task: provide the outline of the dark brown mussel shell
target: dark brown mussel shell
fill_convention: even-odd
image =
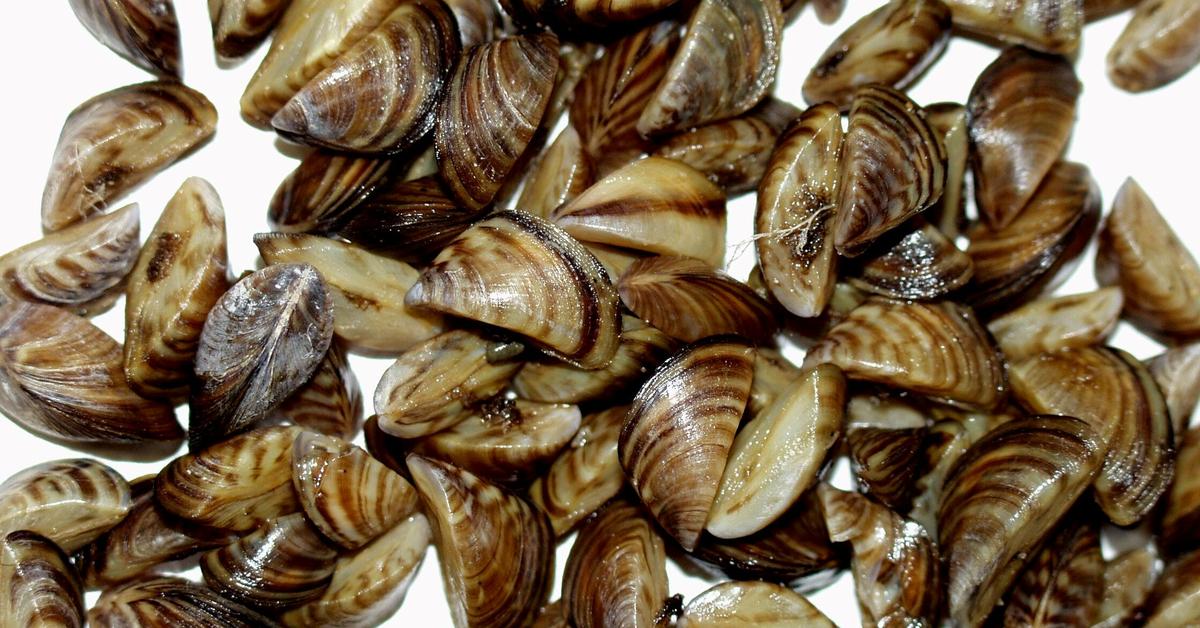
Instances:
[[[71,0],[70,5],[76,16],[87,30],[100,42],[138,67],[166,79],[181,79],[180,35],[173,0]]]
[[[25,530],[45,536],[65,552],[74,552],[116,525],[125,517],[131,506],[131,491],[127,482],[116,471],[97,461],[89,459],[66,459],[39,464],[20,471],[0,484],[0,537],[11,532]]]
[[[1139,5],[1140,0],[1082,0],[1082,5],[1086,21],[1091,22],[1127,10]]]
[[[619,436],[628,411],[628,406],[618,406],[585,417],[579,430],[567,447],[554,461],[542,476],[535,480],[528,490],[530,501],[548,515],[556,536],[561,537],[619,493],[625,481],[617,454]]]
[[[1020,44],[1050,53],[1069,54],[1077,50],[1084,21],[1084,0],[944,0],[951,10],[953,22],[955,27],[988,39]]]
[[[1139,3],[1129,23],[1113,45],[1107,57],[1108,74],[1114,85],[1131,92],[1142,92],[1168,84],[1185,74],[1200,62],[1200,6],[1188,0],[1150,0]]]
[[[265,40],[292,0],[209,0],[208,7],[212,28],[214,48],[219,58],[228,60],[242,57],[250,53]]]
[[[38,626],[72,628],[82,628],[84,621],[83,587],[79,577],[66,555],[51,541],[36,533],[23,530],[10,533],[0,538],[0,624],[7,627]]]
[[[1102,344],[1115,329],[1124,303],[1123,295],[1119,289],[1110,287],[1091,292],[1034,300],[988,322],[988,329],[1009,361],[1017,362],[1035,355],[1067,348],[1080,348]]]
[[[550,24],[560,28],[612,27],[623,23],[636,21],[650,16],[675,4],[677,0],[500,0],[506,11],[519,21],[526,22],[536,21]]]
[[[691,599],[676,623],[676,628],[739,628],[803,626],[814,628],[835,628],[835,624],[803,596],[790,589],[777,584],[758,581],[730,581],[713,586]]]
[[[1149,628],[1169,628],[1196,625],[1200,620],[1200,604],[1195,603],[1200,596],[1200,548],[1169,562],[1155,584],[1149,595],[1144,608],[1144,627]]]
[[[119,588],[107,590],[87,614],[89,625],[108,628],[137,628],[145,626],[170,626],[178,628],[211,628],[218,625],[227,628],[271,628],[278,625],[274,620],[237,602],[225,598],[207,587],[176,578],[160,578],[134,582]]]
[[[504,25],[499,6],[496,0],[444,0],[445,4],[453,13],[460,37],[461,46],[464,50],[473,46],[494,40]]]
[[[1051,537],[1044,548],[1025,565],[1023,573],[1016,581],[1004,604],[1004,625],[1008,627],[1093,626],[1098,618],[1104,592],[1104,562],[1100,549],[1099,529],[1096,522],[1085,520],[1091,513],[1085,510],[1079,517],[1068,516],[1058,532]]]
[[[361,427],[363,416],[363,400],[358,381],[349,364],[346,353],[340,343],[334,342],[309,380],[276,408],[274,415],[300,427],[323,434],[347,440],[353,439]]]
[[[270,202],[267,218],[272,230],[288,233],[304,232],[327,233],[359,213],[354,210],[378,187],[386,186],[388,175],[401,168],[391,159],[347,155],[323,150],[315,150],[307,155],[293,171],[280,183]]]
[[[896,512],[906,512],[912,498],[924,451],[925,439],[930,429],[923,426],[896,429],[872,426],[851,426],[846,429],[846,441],[853,467],[856,484],[859,490]]]
[[[912,229],[893,242],[885,238],[878,254],[867,253],[860,257],[860,267],[849,279],[851,284],[865,291],[897,299],[926,300],[941,298],[967,284],[974,272],[974,265],[971,258],[955,246],[954,242],[934,226],[918,216],[910,221]]]

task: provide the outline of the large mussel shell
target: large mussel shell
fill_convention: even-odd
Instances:
[[[595,170],[591,158],[584,153],[579,134],[569,123],[538,159],[524,185],[516,207],[538,217],[547,218],[554,209],[572,200],[595,182]]]
[[[1035,300],[990,321],[987,327],[1008,360],[1017,362],[1041,353],[1046,353],[1068,348],[1080,348],[1102,344],[1114,330],[1119,319],[1124,300],[1121,290],[1110,287],[1090,292]]]
[[[1195,603],[1200,596],[1200,548],[1170,562],[1156,582],[1147,599],[1144,608],[1144,628],[1167,628],[1196,625],[1200,620],[1200,604]]]
[[[1092,626],[1096,621],[1104,593],[1104,562],[1101,554],[1098,525],[1093,521],[1081,520],[1089,513],[1084,513],[1078,520],[1069,516],[1061,528],[1038,554],[1030,560],[1005,601],[1004,625],[1008,627],[1033,626]]]
[[[393,159],[353,156],[316,149],[306,156],[276,189],[268,209],[268,222],[274,230],[289,233],[305,232],[324,233],[333,230],[345,219],[351,219],[358,214],[354,209],[373,193],[376,188],[384,185],[389,174],[400,168]]]
[[[1139,3],[1129,23],[1113,45],[1107,57],[1108,74],[1113,83],[1126,91],[1139,92],[1163,86],[1185,74],[1200,62],[1200,6],[1187,0],[1150,0]]]
[[[76,16],[84,26],[97,40],[135,65],[165,79],[181,79],[180,36],[173,0],[71,0],[70,5]]]
[[[529,490],[530,501],[548,515],[556,536],[561,537],[616,495],[625,483],[617,453],[619,437],[629,406],[618,406],[584,417],[580,428],[568,446],[549,467],[545,473],[534,481]]]
[[[1147,361],[1147,366],[1163,394],[1171,419],[1177,443],[1191,422],[1192,415],[1200,398],[1200,342],[1189,345],[1174,348]]]
[[[97,461],[89,459],[68,459],[39,464],[20,471],[0,484],[0,536],[15,531],[26,530],[45,536],[65,552],[74,552],[119,523],[131,508],[131,493],[129,485],[116,471]]]
[[[362,394],[356,377],[349,364],[345,351],[336,341],[330,347],[321,363],[308,381],[276,408],[275,415],[291,423],[316,432],[348,440],[352,440],[358,432],[362,422],[363,406]]]
[[[81,628],[84,624],[83,586],[77,573],[67,557],[53,542],[34,532],[24,530],[10,533],[0,539],[0,625],[13,628],[35,626]]]
[[[800,594],[780,585],[761,581],[730,581],[713,586],[693,598],[684,609],[676,624],[677,628],[786,628],[792,626],[804,626],[814,628],[835,628],[835,624]]]
[[[214,48],[219,58],[228,59],[237,59],[250,53],[268,36],[292,0],[208,0],[208,6],[210,19],[212,26]]]
[[[1024,45],[1051,53],[1070,54],[1077,50],[1084,21],[1083,0],[944,0],[951,10],[953,22],[956,27],[988,38]]]
[[[915,217],[910,223],[914,228],[876,255],[866,254],[861,257],[861,266],[855,275],[849,278],[850,283],[865,291],[899,299],[930,300],[942,297],[966,284],[974,274],[974,266],[971,258],[955,246],[954,242],[933,225],[919,217]]]
[[[1200,546],[1200,479],[1194,471],[1200,463],[1200,428],[1194,428],[1181,435],[1176,463],[1177,473],[1166,497],[1161,524],[1160,546],[1171,553],[1180,553],[1194,547]]]
[[[278,625],[266,616],[228,599],[205,587],[177,578],[160,578],[151,580],[138,581],[103,593],[87,616],[90,625],[111,628],[138,628],[144,626],[170,626],[176,628],[211,628],[216,625],[225,628],[271,628]]]

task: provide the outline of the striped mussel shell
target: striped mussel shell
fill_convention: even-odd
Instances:
[[[498,486],[450,464],[410,454],[407,463],[427,513],[434,525],[434,540],[438,550],[447,600],[455,626],[483,626],[514,627],[526,625],[546,601],[553,578],[554,536],[546,516],[528,503]]]
[[[945,572],[948,619],[966,625],[978,625],[989,614],[1032,555],[1090,484],[1104,462],[1104,447],[1086,422],[1068,417],[1041,416],[1013,421],[995,428],[976,443],[960,458],[947,478],[939,511],[939,547],[947,566]]]
[[[1058,531],[1052,535],[1045,545],[1025,566],[1004,603],[1004,625],[1013,628],[1025,626],[1093,626],[1098,618],[1104,592],[1104,561],[1101,554],[1098,523],[1085,519],[1089,513],[1085,512],[1078,516],[1068,516]]]
[[[466,49],[495,39],[503,27],[503,20],[497,0],[443,0],[454,16],[461,43],[461,49]]]
[[[905,0],[892,0],[854,23],[826,49],[809,73],[803,84],[804,100],[811,104],[828,102],[849,111],[856,89],[873,82],[903,90],[916,80],[940,55],[949,39],[951,23],[950,9],[940,0],[926,0],[916,3]]]
[[[136,260],[126,288],[125,320],[124,373],[131,387],[142,396],[179,401],[186,398],[193,372],[193,363],[203,327],[209,312],[229,286],[225,217],[220,198],[209,183],[200,178],[188,178],[163,210]]]
[[[180,80],[182,74],[179,30],[173,0],[70,0],[70,7],[84,27],[100,42],[136,66],[164,79]]]
[[[1109,287],[1090,292],[1038,299],[990,320],[987,327],[1009,361],[1017,362],[1041,353],[1048,353],[1067,348],[1081,348],[1102,344],[1113,332],[1119,320],[1124,302],[1123,294],[1117,288]]]
[[[403,477],[388,468],[361,448],[338,438],[303,431],[294,441],[292,452],[292,482],[306,517],[325,537],[343,548],[354,550],[364,546],[416,511],[418,503],[415,490]]]
[[[294,141],[341,151],[370,154],[394,154],[410,148],[433,128],[436,110],[449,78],[449,73],[460,52],[460,42],[454,15],[441,0],[416,0],[400,4],[378,27],[361,39],[313,78],[271,117],[271,125],[283,136]]]
[[[951,10],[953,22],[956,28],[991,39],[1018,44],[1050,53],[1070,54],[1078,50],[1084,18],[1083,0],[943,0]]]
[[[543,22],[559,28],[570,29],[574,28],[603,27],[611,28],[626,22],[635,22],[659,12],[677,3],[679,0],[500,0],[506,11],[520,22]]]
[[[237,59],[249,54],[265,40],[277,23],[292,0],[208,0],[208,8],[212,29],[214,49],[220,59]]]
[[[958,461],[982,435],[952,417],[936,421],[929,427],[914,483],[912,502],[908,512],[909,518],[921,525],[932,536],[938,536],[938,511],[943,497],[945,480]]]
[[[102,210],[125,193],[207,140],[216,131],[217,111],[205,96],[177,82],[156,81],[121,87],[92,98],[75,108],[65,122],[57,143],[43,195],[41,212],[43,231],[57,231]]]
[[[1103,574],[1103,583],[1104,589],[1099,609],[1093,625],[1097,628],[1115,628],[1128,625],[1143,604],[1159,574],[1158,557],[1153,547],[1142,546],[1126,551],[1105,562]]]
[[[355,209],[378,188],[386,186],[389,175],[401,170],[401,165],[394,159],[348,155],[324,150],[315,150],[304,157],[299,164],[280,184],[273,195],[268,208],[267,220],[273,230],[288,233],[324,233],[332,231],[345,220],[351,219],[358,214]]]
[[[1200,62],[1200,6],[1186,0],[1152,0],[1138,4],[1133,16],[1107,55],[1108,74],[1113,83],[1125,91],[1138,92],[1150,90],[1170,83],[1188,72]]]
[[[137,628],[143,626],[170,626],[178,628],[210,628],[215,625],[230,628],[270,628],[278,625],[274,620],[237,602],[225,598],[207,587],[176,578],[159,578],[138,581],[104,592],[87,614],[89,625],[113,628]]]
[[[924,213],[925,218],[946,236],[952,239],[959,237],[965,222],[966,192],[965,181],[969,163],[970,151],[967,111],[965,105],[949,102],[939,102],[925,106],[926,119],[934,131],[939,134],[946,150],[946,176],[942,197]]]
[[[1200,594],[1200,549],[1193,549],[1191,552],[1169,562],[1153,586],[1139,615],[1139,619],[1146,628],[1168,628],[1193,625],[1200,621],[1200,606],[1195,603]]]
[[[405,299],[407,304],[455,315],[512,331],[530,340],[550,354],[585,369],[603,368],[611,361],[619,344],[620,322],[617,293],[603,268],[593,255],[560,228],[520,211],[502,211],[464,231],[428,265]]]
[[[677,628],[785,628],[791,626],[806,626],[814,628],[835,628],[835,624],[802,595],[779,584],[759,581],[728,581],[713,586],[690,600],[676,623]]]
[[[117,472],[100,462],[89,459],[66,459],[34,465],[13,475],[0,484],[0,535],[25,530],[44,536],[65,552],[71,553],[89,543],[120,522],[130,510],[132,497],[129,485]]]
[[[139,253],[139,224],[138,205],[132,204],[108,214],[75,224],[0,256],[0,301],[18,300],[58,306],[86,316],[103,312],[113,305]]]
[[[1104,347],[1090,347],[1040,354],[1009,366],[1009,374],[1015,398],[1033,413],[1072,416],[1088,423],[1107,458],[1095,482],[1094,498],[1111,520],[1119,525],[1131,525],[1146,515],[1170,485],[1175,469],[1174,435],[1164,399],[1148,370],[1123,350]]]
[[[897,512],[906,512],[911,502],[925,447],[926,436],[930,430],[924,426],[896,428],[867,425],[852,426],[846,428],[846,442],[858,490]]]
[[[1200,545],[1200,478],[1190,471],[1200,464],[1200,426],[1187,431],[1178,438],[1178,455],[1175,462],[1177,472],[1173,482],[1164,499],[1165,503],[1160,524],[1159,546],[1171,554],[1178,554]]]
[[[561,131],[532,167],[530,175],[515,206],[539,218],[548,218],[554,209],[572,200],[595,183],[595,168],[590,157],[583,150],[579,134],[569,123]]]
[[[629,406],[616,406],[584,417],[581,426],[568,445],[551,464],[543,475],[534,480],[528,491],[530,501],[548,516],[556,536],[561,537],[619,493],[625,481],[617,454],[619,437]]]
[[[1163,395],[1171,418],[1173,429],[1177,442],[1183,435],[1191,421],[1192,416],[1200,398],[1200,342],[1169,349],[1164,353],[1150,359],[1145,363]]]
[[[359,431],[363,417],[363,401],[360,386],[340,343],[332,343],[324,358],[310,379],[279,406],[274,415],[308,430],[351,441]]]
[[[63,551],[50,540],[34,532],[23,530],[6,534],[0,541],[0,606],[0,625],[15,627],[28,626],[50,626],[82,628],[84,621],[83,587],[78,574]]]
[[[86,319],[52,306],[14,301],[0,307],[0,408],[9,418],[37,434],[70,443],[99,443],[124,447],[136,445],[143,449],[142,454],[163,457],[183,438],[183,431],[176,419],[171,405],[139,397],[129,386],[122,368],[122,348],[118,343]]]
[[[952,240],[919,215],[909,221],[911,229],[894,241],[887,236],[876,245],[878,253],[868,252],[859,258],[860,267],[848,279],[851,284],[865,291],[897,299],[930,300],[941,298],[967,284],[974,272],[973,260],[967,254],[957,248]]]
[[[642,387],[635,398],[620,436],[618,453],[622,468],[642,502],[665,531],[689,552],[696,547],[719,489],[723,471],[749,396],[753,370],[754,349],[743,340],[732,337],[714,337],[685,348],[664,363]]]

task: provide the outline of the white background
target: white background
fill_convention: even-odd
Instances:
[[[40,237],[40,200],[54,146],[64,119],[77,104],[104,91],[151,78],[95,41],[76,20],[65,1],[22,2],[19,19],[8,20],[0,41],[0,58],[5,59],[5,87],[0,102],[0,118],[3,122],[3,226],[0,230],[0,251],[6,251]],[[1199,248],[1196,192],[1198,180],[1196,146],[1200,139],[1200,71],[1155,92],[1135,96],[1115,89],[1104,74],[1104,56],[1129,17],[1124,14],[1087,26],[1077,69],[1084,86],[1070,158],[1088,164],[1102,189],[1106,212],[1122,180],[1131,175],[1141,183],[1193,252]],[[280,180],[295,167],[298,151],[287,149],[270,133],[251,128],[239,117],[238,100],[265,47],[234,68],[219,68],[212,53],[209,22],[204,1],[186,0],[175,3],[182,32],[184,80],[214,101],[221,118],[213,141],[116,203],[139,202],[143,237],[150,231],[162,207],[185,178],[198,175],[212,182],[224,200],[229,236],[231,272],[235,275],[256,265],[257,252],[250,241],[253,233],[266,230],[266,206]],[[882,4],[881,0],[852,0],[850,9],[835,26],[820,25],[808,10],[787,28],[776,96],[803,105],[799,90],[807,71],[827,45],[854,20]],[[917,102],[965,101],[976,76],[997,55],[997,50],[955,37],[939,62],[909,93]],[[434,553],[430,552],[400,611],[387,625],[450,625]],[[75,451],[45,442],[6,421],[0,421],[0,479],[42,461],[82,455]],[[743,279],[753,264],[753,255],[737,245],[749,237],[753,212],[753,197],[742,197],[730,203],[730,269]],[[846,577],[811,599],[841,626],[858,624],[851,582]],[[1113,342],[1142,359],[1159,352],[1160,348],[1123,324]],[[387,361],[351,358],[368,403],[375,385]],[[710,585],[670,567],[670,589],[689,598]],[[1061,294],[1094,288],[1090,252]],[[94,322],[118,340],[122,338],[123,300]],[[157,471],[164,463],[109,462],[130,479]],[[567,545],[560,547],[557,568],[561,572]]]

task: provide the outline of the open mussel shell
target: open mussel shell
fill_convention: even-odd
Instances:
[[[193,371],[193,362],[203,327],[209,312],[229,286],[224,210],[216,191],[204,179],[188,178],[165,207],[136,260],[126,288],[124,371],[131,388],[146,397],[179,400],[186,398]]]
[[[939,512],[940,549],[946,563],[948,618],[963,625],[978,625],[990,612],[1050,532],[1091,483],[1104,461],[1104,448],[1093,429],[1077,418],[1044,416],[1013,421],[993,429],[960,458],[947,479]]]
[[[828,361],[840,367],[850,379],[869,381],[969,406],[988,408],[995,406],[1003,397],[1006,385],[1002,361],[986,331],[969,308],[952,302],[923,303],[892,301],[874,297],[851,311],[846,319],[833,326],[822,340],[810,350],[805,360],[806,367]]]
[[[139,226],[138,205],[132,204],[108,214],[75,224],[0,256],[0,301],[18,300],[58,306],[86,316],[106,311],[115,300],[138,255],[139,245]]]
[[[640,117],[636,129],[645,137],[688,128],[742,114],[757,105],[771,88],[780,59],[783,30],[783,16],[779,0],[701,0],[693,11],[678,52]]]
[[[1070,54],[1078,50],[1084,19],[1083,0],[1007,0],[1000,2],[993,0],[943,0],[950,9],[955,27],[988,39],[1023,45],[1049,53]]]
[[[992,229],[1000,230],[1008,226],[1025,208],[1064,151],[1074,126],[1076,106],[1082,87],[1069,61],[1062,57],[1038,53],[1021,47],[1012,47],[1005,50],[977,79],[967,103],[976,199],[980,215]]]
[[[940,102],[925,106],[926,119],[935,132],[940,135],[946,151],[946,176],[942,197],[924,213],[925,218],[946,236],[952,239],[957,238],[965,222],[966,190],[966,174],[969,163],[969,145],[968,117],[966,107],[958,103]]]
[[[1122,185],[1100,232],[1096,263],[1096,276],[1100,285],[1118,285],[1125,295],[1125,314],[1133,322],[1150,333],[1177,340],[1200,339],[1200,265],[1176,233],[1158,211],[1149,197],[1135,181],[1129,179]]]
[[[804,99],[811,104],[829,102],[844,110],[849,110],[856,88],[875,82],[903,90],[923,73],[943,51],[950,35],[951,17],[949,8],[940,0],[927,0],[915,3],[904,0],[893,0],[854,23],[829,46],[814,65],[803,85]]]
[[[1114,523],[1128,525],[1139,521],[1155,504],[1171,483],[1175,464],[1174,435],[1163,397],[1149,372],[1130,355],[1118,349],[1101,346],[1042,354],[1011,365],[1009,371],[1014,397],[1034,413],[1073,416],[1088,423],[1107,459],[1095,483],[1095,500]]]
[[[1141,614],[1146,628],[1168,628],[1194,625],[1200,622],[1200,604],[1195,603],[1200,596],[1200,549],[1195,549],[1189,553],[1169,562],[1151,590]]]
[[[1145,363],[1163,395],[1172,421],[1173,430],[1178,441],[1186,430],[1200,398],[1200,342],[1194,344],[1173,348],[1162,354],[1150,359]]]
[[[205,323],[195,358],[195,378],[190,400],[189,449],[194,452],[254,426],[309,379],[324,357],[332,340],[334,330],[333,305],[329,290],[319,272],[310,264],[275,264],[252,274],[237,283],[216,302]]]
[[[143,626],[171,626],[177,628],[210,628],[215,625],[230,628],[269,628],[279,625],[266,616],[241,604],[225,598],[208,588],[177,578],[160,578],[149,580],[137,581],[119,588],[109,590],[102,594],[87,616],[89,625],[110,628],[135,628]]]
[[[916,478],[919,472],[928,428],[921,426],[917,427],[895,428],[868,426],[849,426],[846,431],[846,443],[853,466],[855,481],[858,489],[884,505],[898,512],[905,512],[911,500]]]
[[[377,28],[360,40],[312,79],[272,117],[271,124],[283,137],[304,143],[354,153],[391,154],[406,150],[433,128],[436,109],[448,79],[450,70],[460,51],[460,43],[454,16],[441,0],[416,0],[400,4]]]
[[[666,550],[656,528],[637,505],[623,500],[615,500],[582,526],[570,551],[564,571],[562,596],[567,614],[576,628],[594,628],[606,626],[648,626],[662,625],[658,618],[669,595],[666,567]]]
[[[717,494],[730,449],[748,399],[753,375],[754,349],[739,338],[715,337],[687,347],[663,364],[637,393],[620,436],[619,457],[623,470],[643,503],[665,531],[689,551],[695,548]]]
[[[717,494],[704,527],[712,535],[722,538],[740,538],[761,531],[785,513],[818,478],[829,451],[841,435],[846,395],[846,380],[840,369],[832,364],[821,364],[801,375],[784,394],[742,426],[732,444]]]
[[[181,76],[180,36],[173,0],[71,0],[70,5],[76,16],[87,30],[100,42],[135,65],[162,78],[179,80]]]
[[[1115,329],[1124,303],[1120,289],[1109,287],[1090,292],[1034,300],[988,322],[988,329],[1008,360],[1015,362],[1040,354],[1067,348],[1080,348],[1103,344]]]
[[[634,262],[621,277],[617,285],[622,301],[635,314],[672,337],[687,342],[694,342],[707,337],[724,334],[738,334],[758,344],[769,344],[778,327],[778,321],[769,304],[749,287],[703,261],[690,257],[656,256]]]
[[[1152,0],[1139,3],[1129,23],[1113,45],[1107,57],[1108,74],[1113,83],[1126,91],[1139,92],[1157,88],[1172,82],[1200,63],[1200,6],[1187,0]]]
[[[785,628],[793,626],[806,626],[814,628],[834,628],[835,624],[799,593],[777,584],[759,581],[729,581],[711,587],[690,600],[676,624],[677,628]]]
[[[348,155],[322,150],[315,150],[303,158],[300,163],[278,186],[269,205],[267,219],[273,230],[289,233],[326,233],[338,226],[343,220],[358,215],[353,210],[387,181],[388,175],[401,168],[391,159]]]
[[[875,84],[859,88],[854,93],[841,157],[836,213],[833,226],[835,245],[839,253],[845,256],[857,256],[879,237],[938,200],[942,195],[945,178],[946,153],[939,134],[934,132],[926,120],[920,107],[905,95],[889,87]]]
[[[82,628],[84,621],[83,587],[79,577],[66,555],[50,540],[34,532],[24,530],[10,533],[0,538],[0,625],[16,628],[23,626],[57,626],[67,628]]]
[[[216,131],[217,111],[204,95],[177,82],[148,82],[119,88],[92,98],[75,108],[65,122],[58,140],[42,199],[42,225],[45,232],[56,231],[105,209],[108,204],[204,142]]]
[[[289,426],[260,428],[218,443],[196,454],[187,454],[174,460],[161,471],[155,483],[155,499],[164,510],[189,522],[219,530],[243,533],[253,530],[266,521],[300,511],[301,507],[293,488],[292,451],[294,441],[301,432],[299,428]]]
[[[1082,520],[1085,514],[1078,517],[1068,516],[1061,528],[1028,563],[1015,583],[1004,604],[1004,625],[1013,627],[1024,626],[1093,626],[1098,618],[1104,591],[1104,561],[1101,553],[1098,525],[1093,521]]]
[[[1141,607],[1152,587],[1158,575],[1157,555],[1152,547],[1137,547],[1120,554],[1104,564],[1103,581],[1104,589],[1099,609],[1093,624],[1096,628],[1115,628],[1128,625]]]
[[[548,515],[556,536],[561,537],[615,496],[622,489],[625,479],[617,456],[618,440],[629,406],[618,406],[584,417],[580,428],[567,447],[554,461],[542,476],[535,480],[528,491],[530,501]]]
[[[454,624],[459,628],[474,626],[518,627],[526,624],[546,600],[553,578],[554,536],[546,516],[528,503],[501,488],[452,465],[413,454],[408,456],[407,463],[428,515],[434,523],[434,538],[442,568],[445,591]]]
[[[867,253],[860,257],[861,265],[849,279],[851,284],[865,291],[898,299],[929,300],[940,298],[967,284],[975,271],[972,258],[955,246],[954,242],[933,225],[918,216],[909,221],[913,229],[894,242],[882,242],[879,254]]]
[[[583,150],[578,132],[568,123],[538,159],[524,185],[516,206],[533,215],[543,218],[548,218],[554,209],[572,200],[595,182],[595,168],[591,159]]]
[[[1160,527],[1159,545],[1169,553],[1177,554],[1200,545],[1200,479],[1193,471],[1200,463],[1200,428],[1193,428],[1180,437],[1176,462],[1177,473],[1166,497]]]
[[[27,530],[44,536],[68,554],[90,542],[117,524],[125,517],[131,506],[131,493],[129,485],[116,471],[97,461],[89,459],[67,459],[39,464],[20,471],[0,484],[0,535],[22,530]]]
[[[617,349],[621,327],[617,293],[600,263],[585,248],[558,227],[519,211],[502,211],[466,230],[438,255],[409,292],[405,303],[451,314],[510,330],[528,338],[551,354],[582,368],[595,369],[609,364]]]
[[[226,59],[237,59],[250,53],[267,38],[292,0],[209,0],[208,5],[213,37],[214,48],[219,58]]]
[[[173,445],[182,439],[183,431],[176,419],[171,405],[141,398],[129,387],[122,369],[122,348],[118,343],[86,319],[52,306],[11,301],[0,308],[0,408],[9,418],[37,434],[72,443],[97,443],[124,446],[138,444]]]
[[[363,398],[357,379],[349,364],[345,350],[336,341],[330,347],[326,355],[309,380],[276,408],[274,415],[305,429],[347,440],[353,439],[360,429],[363,417]]]

